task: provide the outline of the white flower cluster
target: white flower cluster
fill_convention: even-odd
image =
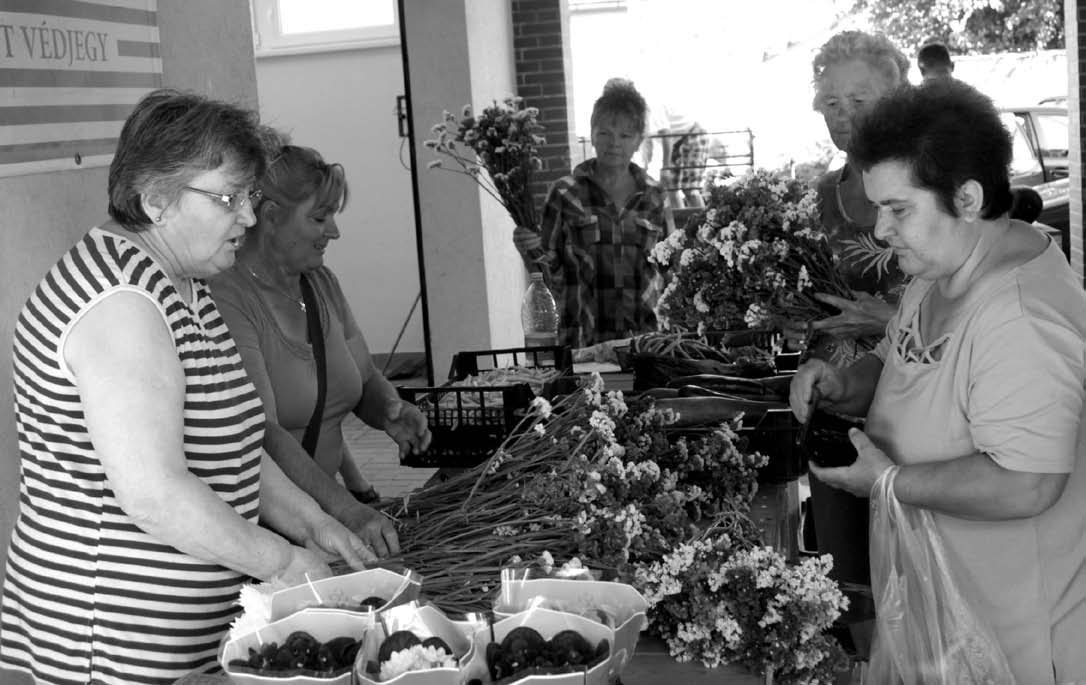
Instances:
[[[541,395],[532,400],[530,407],[536,412],[540,419],[546,420],[550,418],[553,411],[551,403]]]
[[[806,266],[801,266],[798,276],[797,285],[797,290],[800,294],[805,290],[811,288],[813,284],[808,272]]]
[[[657,242],[651,251],[649,256],[649,260],[661,266],[668,266],[675,251],[682,250],[684,241],[684,233],[681,231],[673,231],[665,240]]]
[[[772,326],[772,315],[766,308],[758,303],[751,303],[744,315],[744,320],[748,327],[754,329],[768,327]]]
[[[594,410],[589,420],[589,424],[607,443],[615,443],[615,434],[614,432],[616,425],[613,419],[606,413],[599,410]]]
[[[457,668],[456,659],[444,649],[432,646],[415,645],[409,648],[393,652],[389,659],[380,665],[379,680],[383,682],[393,679],[407,672],[440,668]]]
[[[667,597],[681,593],[683,589],[682,579],[694,563],[699,555],[713,549],[715,543],[711,540],[697,540],[680,544],[660,560],[646,567],[639,567],[636,571],[638,586],[647,588],[642,592],[651,608]],[[728,536],[722,536],[723,545],[729,544]]]

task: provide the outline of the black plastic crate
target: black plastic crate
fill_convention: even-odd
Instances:
[[[784,483],[798,478],[807,472],[807,465],[802,452],[795,444],[799,429],[799,424],[791,410],[787,408],[768,410],[757,424],[744,431],[748,440],[748,448],[766,455],[770,462],[759,471],[758,482],[763,484]]]
[[[711,330],[706,332],[704,336],[707,343],[716,347],[755,347],[770,352],[775,351],[775,347],[779,345],[781,338],[781,333],[775,330],[765,329],[742,329],[740,330]]]
[[[569,346],[552,346],[524,347],[470,351],[461,351],[454,355],[449,374],[449,381],[457,381],[487,370],[516,367],[553,368],[558,371],[568,373],[572,371],[572,355]]]
[[[549,399],[562,394],[568,394],[578,387],[577,380],[572,371],[573,366],[571,350],[567,345],[510,348],[470,351],[463,351],[454,355],[449,374],[450,385],[489,370],[517,367],[552,369],[557,370],[557,375],[543,383],[539,394]]]
[[[400,398],[416,405],[427,419],[432,436],[431,446],[424,454],[406,454],[400,461],[403,466],[423,468],[465,468],[474,466],[486,460],[509,435],[525,415],[535,395],[527,384],[485,386],[397,387]]]

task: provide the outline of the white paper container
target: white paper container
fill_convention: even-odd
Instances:
[[[290,616],[273,622],[258,630],[226,642],[220,655],[220,664],[235,685],[350,685],[352,674],[351,669],[334,678],[323,678],[311,676],[274,677],[232,671],[228,665],[231,660],[248,658],[249,647],[257,649],[262,643],[273,642],[280,643],[294,631],[304,630],[322,643],[337,637],[348,636],[361,639],[365,631],[372,623],[365,613],[319,608],[308,608],[294,613]]]
[[[379,623],[367,630],[362,650],[355,664],[356,684],[361,685],[458,685],[462,682],[461,675],[461,668],[438,668],[421,671],[408,672],[390,680],[384,681],[373,680],[365,670],[367,661],[376,661],[378,650],[385,637],[383,626]],[[447,643],[452,650],[454,657],[463,660],[470,650],[472,635],[464,628],[473,624],[453,621],[436,608],[426,605],[414,610],[433,636],[439,637]]]
[[[357,603],[370,596],[386,597],[386,603],[377,609],[377,613],[387,608],[417,599],[419,593],[421,578],[413,572],[410,577],[381,568],[375,568],[327,578],[298,585],[276,592],[272,595],[271,620],[276,621],[304,608],[320,606],[366,614],[363,610],[339,606],[339,602],[352,599]]]
[[[647,627],[648,602],[636,589],[627,584],[613,582],[551,578],[506,582],[493,610],[495,618],[504,618],[533,607],[570,612],[574,611],[569,607],[595,607],[607,610],[615,622],[614,629],[615,635],[611,659],[613,672],[620,675],[635,652],[641,631]],[[542,598],[541,604],[537,598]]]
[[[608,640],[613,656],[585,672],[547,675],[532,675],[513,681],[518,685],[546,684],[551,685],[605,685],[618,673],[612,671],[615,660],[615,635],[612,629],[600,623],[577,615],[542,609],[532,609],[503,618],[493,624],[493,641],[501,642],[507,634],[517,627],[528,626],[538,631],[544,639],[550,639],[563,630],[570,629],[577,631],[594,647],[602,640]],[[486,649],[491,640],[491,627],[484,627],[477,630],[469,653],[462,662],[462,674],[465,682],[473,678],[479,678],[485,683],[491,682],[486,662]]]

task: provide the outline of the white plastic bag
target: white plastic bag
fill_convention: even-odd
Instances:
[[[891,467],[881,475],[872,490],[870,525],[870,551],[872,587],[876,604],[876,625],[870,665],[864,682],[874,684],[935,685],[1014,684],[1009,665],[993,632],[974,612],[957,584],[947,560],[943,541],[930,511],[900,503],[894,494],[893,483],[899,468]]]

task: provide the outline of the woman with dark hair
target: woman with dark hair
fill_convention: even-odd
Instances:
[[[663,233],[664,190],[631,160],[643,141],[648,105],[630,80],[616,78],[609,80],[593,108],[591,119],[591,140],[597,156],[577,165],[572,174],[556,181],[549,191],[543,214],[541,234],[518,228],[513,237],[523,255],[543,254],[537,260],[543,269],[561,311],[559,343],[581,348],[603,341],[630,336],[655,329],[654,307],[660,286],[659,273],[646,257]]]
[[[14,336],[15,405],[21,461],[20,508],[10,543],[0,618],[0,666],[25,672],[41,683],[171,683],[190,672],[215,668],[219,644],[237,610],[240,586],[252,578],[296,584],[331,574],[324,560],[339,556],[360,569],[365,544],[296,488],[262,450],[264,416],[260,401],[203,279],[230,267],[246,227],[253,223],[254,180],[263,173],[264,159],[254,115],[227,104],[173,91],[154,91],[139,102],[123,126],[109,175],[109,221],[90,230],[43,278],[20,313]]]
[[[1079,434],[1086,379],[1086,295],[1058,246],[1033,226],[1009,217],[1012,200],[1007,172],[1012,143],[990,99],[959,81],[942,81],[901,88],[880,101],[856,127],[849,150],[877,212],[876,236],[890,245],[902,270],[912,278],[878,348],[845,369],[814,359],[799,369],[791,386],[791,406],[800,421],[806,420],[815,388],[824,407],[867,418],[864,430],[850,435],[859,455],[851,467],[810,469],[823,482],[865,498],[876,484],[887,487],[904,506],[930,510],[954,574],[980,619],[993,629],[1018,683],[1082,682],[1086,677],[1086,564],[1086,435]]]
[[[363,336],[334,274],[324,263],[324,250],[340,235],[335,216],[347,203],[348,190],[343,167],[327,163],[315,149],[286,144],[274,137],[268,169],[257,185],[262,193],[255,210],[256,219],[238,253],[236,265],[212,280],[212,291],[266,410],[264,446],[286,474],[336,518],[360,535],[381,557],[400,552],[392,521],[363,502],[372,502],[372,490],[344,442],[341,423],[351,412],[369,425],[389,433],[403,452],[425,450],[431,440],[425,418],[413,404],[401,401],[393,387],[375,366]]]

